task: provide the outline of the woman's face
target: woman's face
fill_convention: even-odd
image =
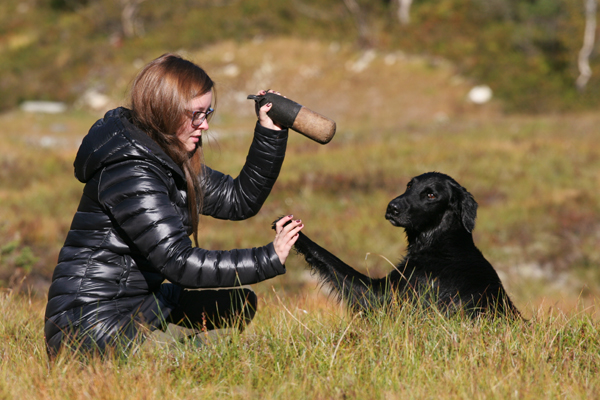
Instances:
[[[200,126],[196,128],[192,126],[191,119],[191,114],[196,111],[207,112],[212,103],[212,90],[202,95],[194,98],[189,101],[186,108],[191,113],[187,116],[177,132],[177,136],[184,145],[186,150],[189,152],[195,151],[201,139],[202,132],[208,129],[209,127],[208,121],[205,119]]]

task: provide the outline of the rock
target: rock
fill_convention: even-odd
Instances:
[[[111,99],[107,96],[93,89],[91,89],[86,91],[80,99],[79,102],[85,106],[93,110],[98,111],[107,109]]]
[[[20,104],[20,109],[25,112],[38,113],[45,113],[54,114],[66,112],[67,108],[66,104],[62,102],[42,101],[26,101]]]
[[[472,88],[468,93],[468,97],[470,101],[476,104],[482,104],[486,103],[491,100],[493,94],[492,90],[489,86],[485,85],[480,85]]]

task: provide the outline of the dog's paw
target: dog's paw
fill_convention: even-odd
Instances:
[[[272,226],[271,226],[273,230],[276,230],[276,223],[281,220],[281,219],[285,217],[286,216],[282,216],[276,219],[276,220],[272,222]],[[284,226],[290,223],[292,221],[288,221]]]

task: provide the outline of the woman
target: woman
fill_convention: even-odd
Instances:
[[[132,84],[130,109],[120,108],[111,111],[93,125],[78,151],[74,164],[76,177],[85,184],[82,197],[54,272],[45,315],[45,337],[49,354],[53,357],[62,346],[104,352],[107,347],[128,348],[147,333],[171,323],[208,330],[234,324],[241,328],[252,319],[256,308],[256,295],[249,289],[208,290],[198,291],[186,289],[241,286],[262,281],[285,273],[284,264],[303,224],[289,216],[277,222],[275,240],[266,246],[228,251],[209,251],[192,245],[191,234],[198,246],[198,213],[222,219],[241,220],[254,216],[260,209],[277,178],[284,158],[287,141],[287,129],[281,129],[266,115],[272,106],[268,104],[257,110],[258,120],[246,163],[236,179],[202,165],[201,151],[202,135],[209,127],[208,118],[213,111],[214,83],[200,67],[173,54],[166,54],[147,64]]]

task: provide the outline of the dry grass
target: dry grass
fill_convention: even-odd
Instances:
[[[513,398],[526,399],[549,398],[593,398],[600,388],[597,308],[580,305],[570,313],[539,309],[531,321],[514,323],[447,319],[437,314],[408,307],[399,310],[395,316],[375,315],[367,319],[351,317],[313,293],[294,297],[279,291],[262,296],[258,316],[245,333],[202,347],[187,343],[164,349],[145,349],[126,359],[117,357],[93,358],[83,361],[65,353],[49,365],[44,350],[40,323],[43,301],[5,293],[0,296],[2,351],[0,395],[5,398],[67,399],[229,398],[245,399],[261,397],[266,399],[289,398],[309,399],[378,398],[394,399],[411,398]]]
[[[244,97],[260,88],[278,88],[291,98],[338,121],[338,131],[332,143],[322,147],[293,132],[281,177],[259,216],[236,226],[237,235],[232,235],[230,223],[203,218],[201,232],[205,248],[227,248],[257,245],[271,240],[270,221],[288,212],[304,219],[309,235],[358,267],[379,275],[389,271],[389,265],[373,255],[380,254],[396,261],[404,249],[403,234],[382,219],[388,201],[403,191],[403,186],[414,175],[433,170],[447,173],[466,186],[480,203],[476,242],[500,271],[520,303],[538,305],[545,295],[574,298],[597,295],[599,280],[594,268],[600,261],[597,245],[600,225],[595,189],[599,186],[600,152],[595,144],[599,119],[595,114],[528,117],[502,115],[495,104],[476,107],[465,100],[469,82],[457,75],[449,63],[398,54],[372,54],[371,58],[342,45],[281,39],[240,44],[227,42],[188,56],[204,65],[218,83],[218,112],[211,124],[211,140],[206,147],[206,159],[210,166],[235,175],[243,163],[253,120],[251,102]],[[102,113],[74,110],[65,115],[32,115],[16,111],[0,115],[4,139],[0,145],[0,198],[2,202],[0,232],[0,279],[7,285],[15,286],[25,276],[43,294],[83,186],[72,177],[72,163],[78,144],[90,125]],[[291,274],[280,281],[286,286],[297,287],[296,280],[307,280],[300,262],[291,260]],[[125,86],[114,87],[115,105],[121,104]],[[359,59],[370,60],[361,72],[356,67]],[[132,67],[122,76],[133,76],[136,70]]]
[[[434,170],[450,174],[472,192],[480,205],[475,240],[500,273],[512,298],[532,323],[517,325],[463,322],[407,312],[396,318],[379,317],[369,322],[354,320],[322,292],[299,258],[290,256],[287,275],[255,286],[261,298],[261,310],[249,331],[228,344],[199,350],[187,345],[173,352],[140,354],[128,360],[93,360],[83,364],[66,356],[50,367],[43,348],[42,329],[47,284],[83,187],[73,178],[72,163],[80,140],[99,113],[74,109],[63,115],[33,115],[15,111],[0,115],[0,280],[15,293],[30,286],[37,295],[2,294],[2,372],[0,397],[63,398],[187,398],[191,397],[276,398],[430,398],[518,398],[591,397],[598,392],[598,326],[595,302],[600,292],[600,206],[596,199],[600,180],[600,150],[597,144],[598,115],[504,116],[495,104],[477,107],[465,101],[469,81],[456,75],[451,64],[396,54],[376,54],[364,71],[352,70],[363,55],[341,45],[283,39],[240,44],[224,43],[189,56],[203,64],[219,84],[219,110],[211,125],[212,139],[205,148],[207,163],[224,172],[237,175],[251,141],[252,107],[245,96],[261,88],[276,88],[291,98],[338,121],[338,132],[330,144],[322,146],[292,132],[281,177],[260,213],[251,220],[235,223],[202,218],[200,232],[201,246],[212,249],[258,246],[272,241],[271,220],[289,212],[304,220],[307,234],[358,269],[380,277],[392,268],[379,254],[395,262],[405,248],[403,233],[383,219],[386,203],[401,192],[411,176]],[[118,100],[125,88],[116,85],[113,95]],[[134,76],[133,67],[122,76]]]

